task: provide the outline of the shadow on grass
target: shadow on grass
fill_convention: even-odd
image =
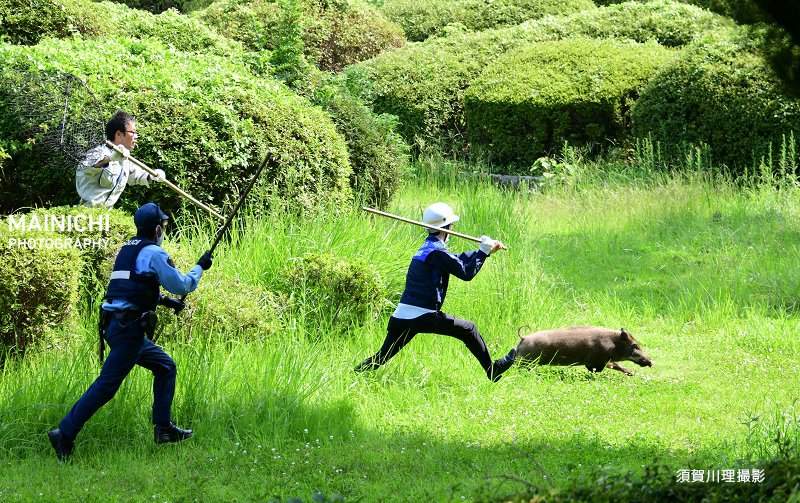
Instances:
[[[582,431],[581,424],[563,423],[563,434],[556,438],[530,440],[530,432],[513,432],[508,439],[484,445],[478,441],[450,440],[447,433],[433,434],[425,424],[400,425],[384,432],[364,426],[350,401],[321,404],[288,396],[270,398],[270,409],[234,396],[199,409],[190,425],[196,430],[196,437],[180,445],[154,446],[148,424],[135,424],[114,414],[88,425],[78,442],[73,461],[65,466],[57,464],[42,431],[30,431],[29,448],[11,453],[7,448],[0,452],[0,466],[7,468],[0,484],[0,495],[23,500],[41,493],[49,500],[74,499],[87,484],[110,500],[128,498],[146,500],[150,495],[172,501],[187,501],[195,499],[241,501],[320,501],[339,496],[348,501],[430,501],[501,500],[521,494],[558,491],[564,488],[594,484],[599,473],[611,479],[643,475],[646,466],[660,461],[675,470],[686,468],[724,469],[744,466],[726,466],[712,448],[688,452],[651,444],[638,435],[624,445],[611,445]]]

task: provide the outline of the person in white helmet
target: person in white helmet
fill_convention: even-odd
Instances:
[[[497,250],[505,249],[503,243],[482,235],[479,249],[456,255],[449,252],[446,245],[449,234],[433,229],[428,229],[429,235],[412,259],[407,273],[405,290],[396,309],[388,322],[387,335],[380,350],[357,366],[354,370],[360,372],[377,369],[395,355],[419,333],[432,333],[454,337],[463,342],[478,361],[490,380],[495,381],[513,364],[515,350],[493,363],[485,343],[474,323],[451,316],[441,311],[445,299],[450,275],[468,282],[477,275],[486,259]],[[448,204],[438,202],[427,207],[423,213],[423,223],[448,230],[459,218]]]

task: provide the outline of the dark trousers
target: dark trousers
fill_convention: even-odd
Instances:
[[[407,320],[390,317],[387,328],[387,335],[380,350],[374,355],[366,359],[356,369],[360,371],[376,369],[385,363],[395,355],[419,333],[431,333],[453,337],[463,342],[485,371],[490,369],[492,362],[488,349],[475,324],[470,321],[456,318],[441,312],[425,314],[417,318]]]
[[[123,321],[113,317],[106,332],[106,339],[111,349],[109,354],[103,365],[99,376],[61,421],[59,427],[62,433],[69,438],[75,438],[87,420],[115,395],[125,378],[137,364],[151,371],[154,376],[153,390],[154,398],[152,413],[153,424],[167,425],[170,421],[170,411],[175,389],[176,375],[176,365],[172,358],[162,349],[146,338],[138,320]]]

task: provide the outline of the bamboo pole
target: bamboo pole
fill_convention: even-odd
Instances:
[[[442,232],[475,242],[480,243],[481,239],[476,237],[455,231],[427,224],[422,222],[409,219],[389,213],[367,207],[362,207],[363,210],[374,214],[423,227],[435,230]]]
[[[227,219],[213,209],[193,197],[168,180],[164,179],[162,183],[197,206],[203,209],[220,220],[224,221]],[[131,155],[127,155],[126,158],[152,176],[156,178],[158,177],[157,173],[151,168]],[[119,147],[109,140],[105,140],[106,145],[124,156],[126,155]]]

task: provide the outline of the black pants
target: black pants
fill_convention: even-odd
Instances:
[[[419,333],[431,333],[453,337],[463,342],[478,361],[483,369],[488,372],[492,365],[492,361],[488,349],[475,324],[467,320],[455,318],[442,312],[427,313],[417,318],[407,320],[390,317],[387,328],[387,335],[380,350],[374,355],[363,361],[355,370],[359,371],[374,370],[381,366],[395,355]]]
[[[60,423],[59,427],[64,435],[74,439],[80,431],[87,420],[115,395],[123,382],[135,365],[139,365],[151,371],[154,375],[152,419],[154,424],[165,425],[169,424],[171,406],[175,390],[176,376],[176,366],[171,357],[158,346],[146,338],[143,330],[136,321],[122,321],[118,319],[112,319],[106,333],[106,339],[112,349],[103,365],[99,376]]]

